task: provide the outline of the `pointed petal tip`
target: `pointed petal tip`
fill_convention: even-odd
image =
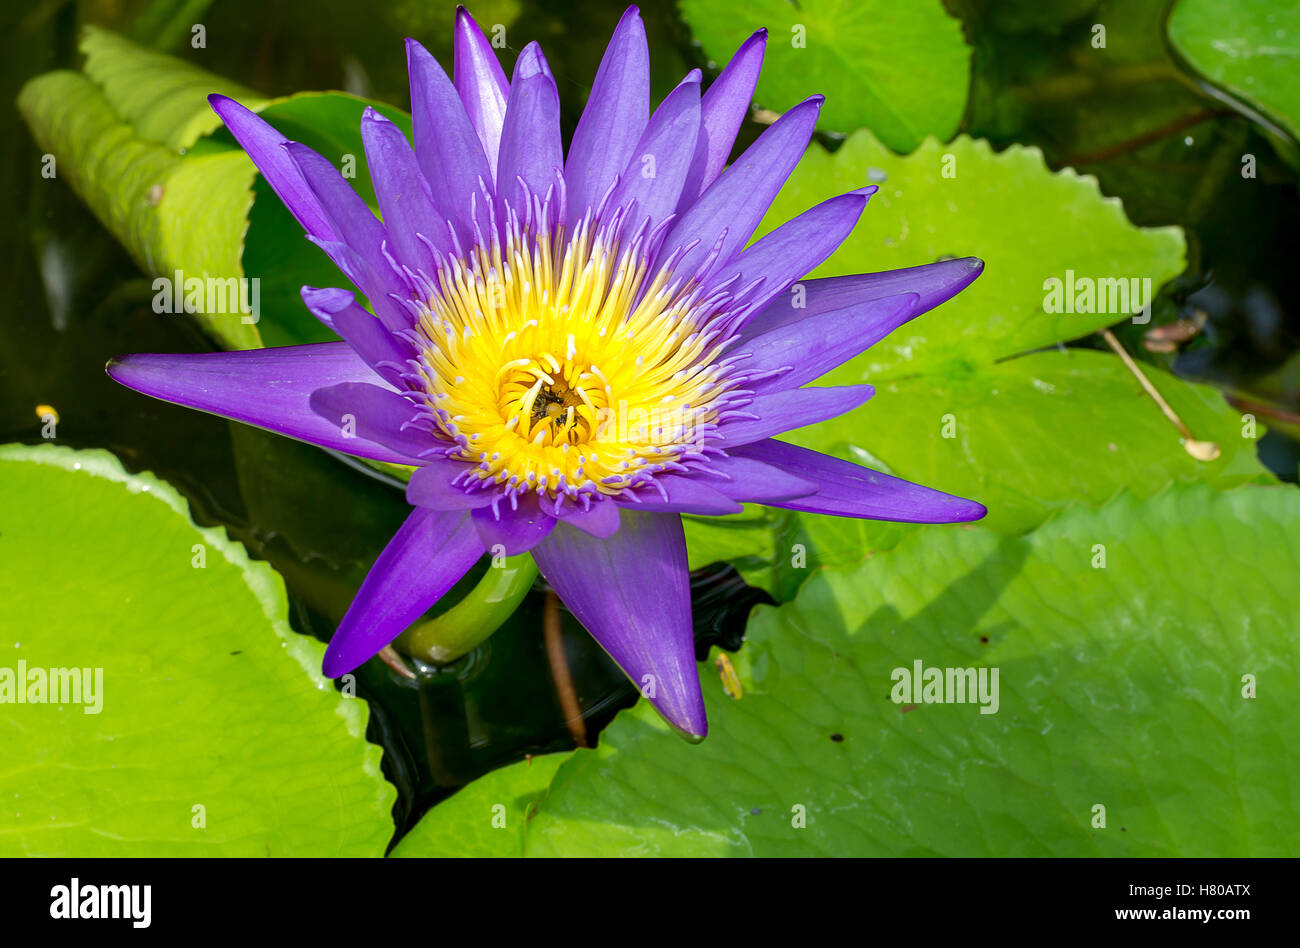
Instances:
[[[701,724],[698,729],[700,733],[694,733],[690,731],[682,729],[674,725],[673,729],[675,733],[689,743],[694,745],[702,742],[707,735],[707,724]]]
[[[421,65],[425,65],[428,61],[433,60],[432,54],[418,41],[411,37],[406,37],[404,42],[408,61],[408,69],[414,68],[417,64]]]
[[[942,491],[930,488],[928,489],[933,501],[928,513],[915,518],[909,517],[904,522],[912,522],[930,524],[964,524],[977,522],[985,518],[988,512],[987,508],[979,502]]]
[[[143,380],[148,374],[154,360],[160,357],[156,354],[147,354],[134,353],[114,356],[105,363],[106,374],[115,381],[129,388],[148,394],[141,386]]]
[[[220,93],[211,93],[206,98],[211,108],[222,120],[229,127],[232,120],[237,121],[244,115],[257,115],[235,99]]]
[[[526,45],[520,54],[516,64],[514,77],[516,81],[529,79],[541,74],[549,74],[549,73],[541,46],[537,41],[532,41]]]
[[[131,389],[153,397],[159,397],[145,387],[151,379],[156,380],[164,378],[166,373],[168,356],[164,354],[142,353],[135,353],[115,356],[109,359],[105,365],[106,374],[115,381]]]
[[[368,654],[358,650],[351,641],[340,642],[337,633],[327,646],[321,667],[323,676],[332,680],[336,680],[357,670],[379,651]]]
[[[357,665],[348,661],[331,642],[322,661],[322,672],[325,677],[334,680],[355,669]]]
[[[943,275],[940,281],[927,292],[921,294],[923,302],[918,305],[918,315],[936,307],[964,290],[982,274],[985,264],[981,258],[970,256],[936,261],[937,262],[928,266],[933,268],[934,273]]]
[[[650,698],[651,704],[659,715],[679,737],[692,744],[698,744],[704,740],[708,732],[707,716],[703,705],[701,692],[699,702],[695,707],[675,708],[667,708]]]

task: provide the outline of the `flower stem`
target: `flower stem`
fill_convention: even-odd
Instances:
[[[493,565],[466,596],[441,615],[416,623],[396,640],[397,647],[406,654],[432,664],[447,664],[465,655],[484,641],[506,621],[519,605],[531,587],[539,571],[529,554],[506,558],[500,565]]]
[[[559,598],[553,591],[547,591],[543,614],[543,628],[547,654],[561,707],[566,719],[566,724],[577,746],[583,748],[588,747],[585,724],[564,652]]]

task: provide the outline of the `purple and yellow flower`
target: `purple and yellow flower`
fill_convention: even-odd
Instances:
[[[556,83],[537,43],[523,48],[509,81],[480,29],[462,8],[457,15],[452,79],[418,42],[407,40],[415,143],[375,110],[366,110],[360,127],[382,221],[324,156],[289,140],[234,100],[212,95],[212,106],[307,233],[369,301],[369,312],[349,290],[302,288],[303,302],[342,342],[194,355],[137,354],[110,362],[110,376],[139,391],[356,456],[415,467],[406,496],[414,509],[372,568],[325,652],[324,673],[335,678],[368,660],[428,610],[486,552],[530,555],[561,599],[634,682],[652,681],[654,706],[683,734],[703,737],[707,724],[694,656],[686,547],[681,514],[727,515],[748,502],[831,515],[922,523],[969,522],[985,515],[981,505],[773,439],[857,407],[874,393],[870,385],[805,386],[967,286],[983,268],[976,258],[955,259],[897,271],[795,282],[826,259],[852,230],[875,187],[828,199],[751,244],[756,228],[809,143],[822,99],[814,95],[782,115],[729,167],[726,163],[753,94],[767,38],[761,30],[745,42],[706,92],[695,69],[650,113],[648,48],[638,10],[629,7],[615,31],[566,154]]]

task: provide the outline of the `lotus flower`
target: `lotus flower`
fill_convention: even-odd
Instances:
[[[415,142],[376,111],[366,109],[360,128],[382,222],[325,157],[285,137],[237,102],[214,94],[213,107],[304,230],[369,301],[371,313],[347,290],[303,287],[304,305],[344,341],[196,355],[136,354],[111,361],[108,374],[138,391],[359,457],[416,467],[406,494],[414,510],[376,561],[327,648],[323,672],[335,678],[368,660],[431,607],[487,551],[530,554],[558,596],[635,683],[653,682],[653,703],[670,724],[691,738],[706,734],[706,718],[694,655],[687,557],[681,514],[728,515],[747,502],[838,516],[925,523],[972,521],[986,513],[981,505],[777,440],[773,436],[847,412],[872,397],[871,386],[803,387],[969,285],[983,265],[970,257],[884,273],[796,281],[825,260],[852,230],[875,188],[868,186],[821,203],[750,244],[759,222],[810,142],[822,99],[813,95],[781,116],[729,167],[726,162],[753,94],[765,46],[763,30],[748,39],[706,92],[695,69],[650,114],[648,48],[639,11],[629,7],[613,34],[566,154],[556,82],[536,42],[522,49],[509,82],[482,32],[463,8],[457,14],[452,79],[417,41],[406,40]]]

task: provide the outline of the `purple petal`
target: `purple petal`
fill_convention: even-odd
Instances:
[[[799,388],[760,395],[738,410],[758,417],[751,419],[724,420],[719,426],[718,433],[725,441],[726,449],[746,444],[835,417],[852,410],[871,398],[875,391],[872,386],[863,384],[843,387]]]
[[[817,484],[775,467],[731,452],[728,456],[709,460],[709,469],[698,475],[712,488],[736,501],[766,503],[804,497],[816,491]]]
[[[406,426],[417,416],[418,410],[408,399],[390,389],[365,382],[347,382],[319,388],[308,398],[311,409],[342,432],[346,430],[365,440],[385,445],[409,457],[418,458],[423,453],[437,447],[438,443],[428,431]]]
[[[304,286],[301,293],[305,305],[319,320],[340,335],[375,371],[395,388],[399,387],[401,368],[412,355],[409,345],[390,332],[375,316],[356,303],[352,291],[335,288],[320,289]]]
[[[647,488],[630,499],[617,501],[620,506],[628,510],[664,513],[685,513],[703,515],[723,515],[739,513],[743,509],[740,504],[698,477],[661,474],[655,478],[656,488]]]
[[[323,241],[312,238],[371,302],[380,318],[389,329],[399,330],[410,326],[411,316],[392,299],[391,294],[408,294],[409,288],[393,269],[383,252],[387,234],[385,228],[334,165],[306,145],[290,141],[283,147],[298,167],[309,187],[320,202],[323,213],[339,237],[339,241]]]
[[[296,142],[286,142],[282,147],[294,162],[314,195],[338,239],[363,256],[376,271],[391,270],[381,253],[381,247],[387,235],[384,227],[371,210],[331,162],[306,145]]]
[[[603,497],[592,502],[590,508],[584,509],[580,504],[566,503],[559,506],[554,513],[557,519],[581,530],[595,537],[603,539],[613,535],[618,530],[620,523],[619,507],[612,501]]]
[[[472,512],[472,521],[479,534],[483,547],[490,552],[495,552],[494,548],[501,547],[506,555],[516,555],[530,550],[550,533],[556,524],[556,519],[541,510],[536,494],[532,491],[519,497],[517,509],[512,509],[509,500],[502,500],[493,507],[481,507]]]
[[[516,179],[522,179],[532,195],[542,199],[555,182],[563,166],[563,152],[560,129],[560,110],[558,92],[549,67],[539,45],[533,41],[524,48],[516,63],[502,132],[498,168],[498,194],[508,197],[514,209],[522,215],[526,205]]]
[[[570,227],[589,210],[594,211],[616,179],[634,157],[634,149],[647,125],[650,89],[648,48],[644,27],[636,7],[632,6],[625,11],[612,36],[594,80],[590,97],[574,133],[564,169]]]
[[[659,257],[698,241],[676,264],[677,273],[692,273],[718,248],[717,262],[724,265],[747,242],[809,143],[823,99],[815,95],[788,111],[762,134],[702,195],[676,223],[664,243]]]
[[[416,463],[410,456],[364,438],[344,438],[340,428],[310,410],[309,399],[315,389],[347,381],[374,381],[378,376],[345,341],[278,348],[195,354],[134,354],[120,357],[108,363],[107,372],[114,380],[150,396],[236,420],[317,445],[353,455],[400,464]]]
[[[611,200],[611,207],[625,207],[636,201],[636,209],[624,223],[625,233],[634,232],[648,218],[648,232],[674,212],[693,157],[698,136],[700,116],[699,83],[695,81],[682,83],[664,100],[651,118],[631,157]]]
[[[853,230],[868,200],[878,188],[871,186],[828,200],[795,217],[739,253],[710,279],[716,285],[734,276],[740,277],[733,286],[739,289],[760,278],[764,281],[758,294],[749,300],[749,305],[758,310],[801,277],[814,269],[829,257]]]
[[[635,512],[624,509],[621,529],[607,540],[595,539],[563,523],[532,552],[540,570],[568,608],[641,690],[665,719],[684,736],[699,740],[708,730],[695,659],[686,545],[679,516]]]
[[[407,47],[416,156],[436,206],[455,226],[462,240],[469,241],[473,235],[472,205],[480,190],[480,181],[490,189],[493,177],[477,133],[455,88],[433,56],[416,41],[407,39]]]
[[[483,554],[481,542],[463,512],[440,513],[416,507],[378,557],[331,640],[323,658],[324,675],[333,679],[355,669],[393,640],[448,591]]]
[[[947,301],[973,282],[982,272],[984,264],[979,258],[967,257],[913,267],[875,273],[833,277],[801,281],[798,293],[790,293],[773,301],[762,311],[750,317],[743,326],[742,336],[752,337],[819,314],[836,310],[845,311],[856,305],[907,292],[919,294],[915,315],[920,315]]]
[[[466,472],[467,464],[443,458],[436,458],[414,472],[408,485],[406,496],[410,504],[438,510],[467,510],[488,505],[496,495],[494,491],[483,489],[470,492],[461,487],[452,484],[453,479]]]
[[[208,100],[237,141],[243,147],[274,191],[307,232],[322,240],[333,241],[339,237],[327,220],[319,201],[308,186],[297,166],[282,147],[289,141],[265,121],[235,101],[223,95],[211,94]]]
[[[705,94],[702,102],[701,141],[703,146],[697,153],[682,193],[683,203],[689,203],[705,191],[722,172],[731,153],[737,132],[749,109],[760,72],[765,49],[767,30],[761,29],[744,42]]]
[[[410,144],[400,128],[368,106],[362,117],[361,132],[367,160],[380,210],[396,259],[409,267],[422,269],[426,274],[434,273],[434,257],[429,247],[418,235],[422,235],[443,253],[451,252],[452,245],[449,239]]]
[[[988,512],[981,504],[906,481],[801,447],[773,440],[768,440],[734,449],[735,454],[766,463],[818,485],[815,495],[783,501],[767,501],[770,505],[794,510],[841,516],[916,523],[943,523],[966,522],[980,519]]]
[[[748,352],[751,356],[738,364],[745,374],[784,370],[777,374],[746,385],[758,394],[795,388],[817,378],[865,350],[912,317],[918,297],[914,292],[872,301],[843,310],[832,311],[798,321],[745,341],[739,351]]]
[[[318,246],[371,303],[380,322],[388,331],[396,333],[410,328],[414,318],[409,312],[398,304],[391,295],[396,285],[396,274],[388,267],[384,275],[378,274],[363,256],[344,243],[337,241],[322,241],[309,234],[306,239]]]
[[[495,176],[498,153],[509,91],[509,84],[494,50],[473,18],[463,6],[457,8],[454,45],[453,82],[471,123],[479,138],[491,172]]]

